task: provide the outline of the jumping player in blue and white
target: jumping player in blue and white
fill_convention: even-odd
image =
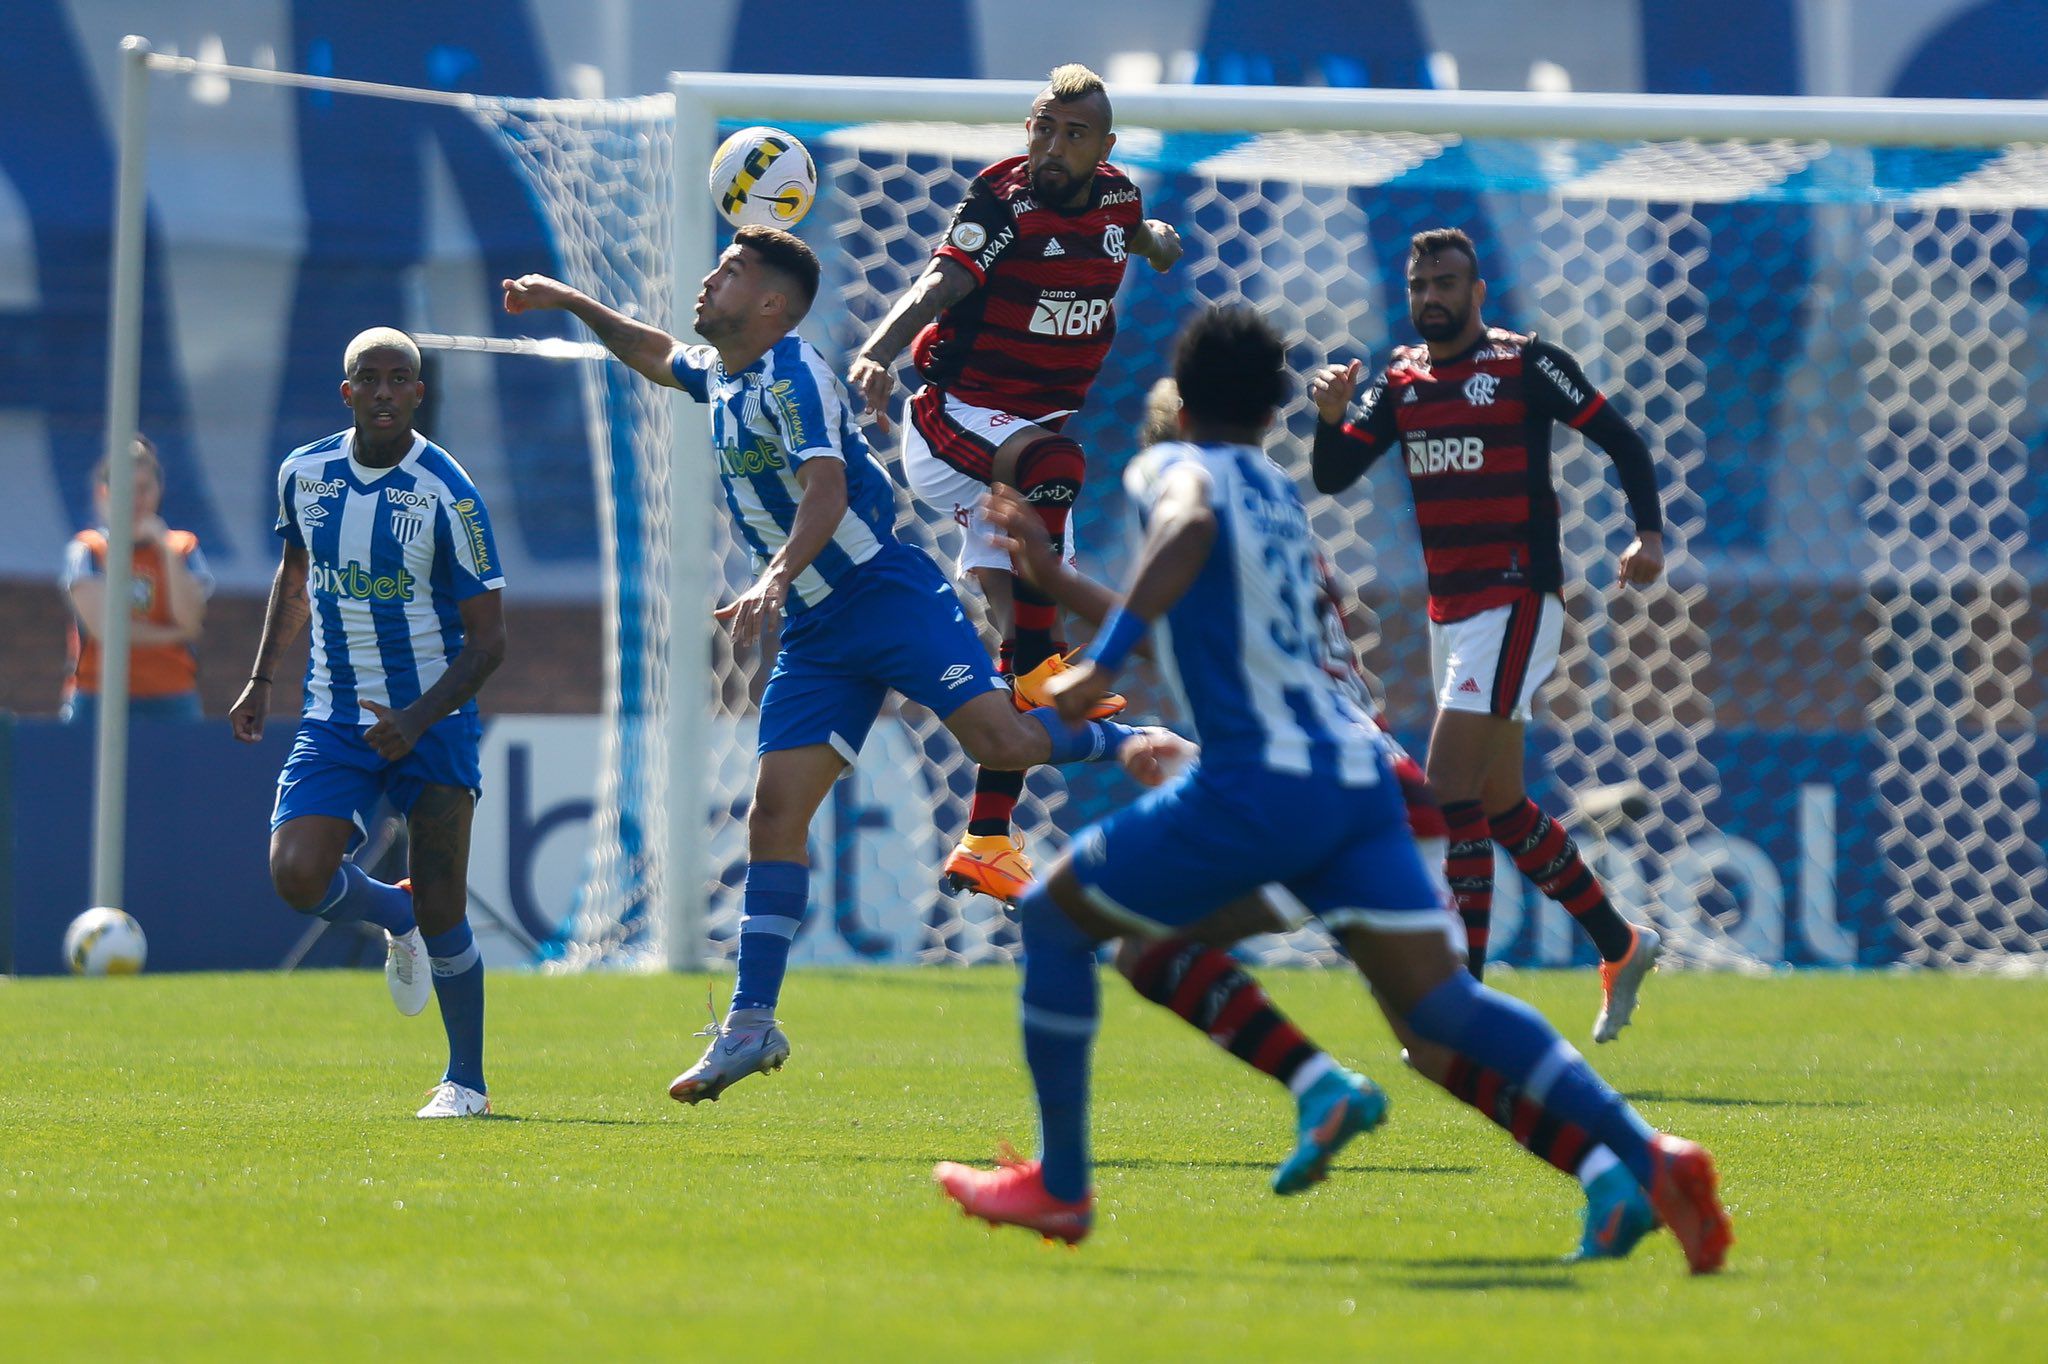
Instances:
[[[791,942],[803,923],[809,898],[807,829],[832,784],[854,760],[891,688],[933,711],[978,764],[999,769],[1121,757],[1136,772],[1157,759],[1138,731],[1105,720],[1062,724],[1047,707],[1020,714],[943,574],[923,551],[896,539],[896,488],[866,446],[835,373],[795,330],[816,297],[821,265],[808,246],[785,230],[747,225],[704,279],[694,310],[694,328],[707,344],[687,345],[543,275],[504,281],[507,312],[556,307],[574,313],[621,361],[653,382],[680,388],[707,405],[726,504],[759,572],[753,586],[715,614],[730,627],[736,655],[745,656],[781,617],[781,646],[760,704],[758,778],[748,818],[748,859],[734,990],[727,1018],[712,1025],[705,1054],[671,1083],[670,1096],[687,1103],[716,1098],[735,1080],[783,1065],[791,1047],[775,1015]]]
[[[386,981],[401,1012],[415,1016],[437,997],[449,1047],[449,1065],[417,1117],[470,1117],[490,1111],[483,1069],[484,972],[466,915],[470,828],[480,783],[477,693],[504,658],[503,574],[484,503],[470,477],[447,452],[410,428],[424,394],[418,348],[402,331],[379,326],[358,334],[346,348],[341,398],[355,415],[352,427],[292,452],[278,470],[276,532],[283,541],[255,665],[230,717],[235,738],[255,743],[263,734],[275,672],[285,648],[309,622],[312,630],[302,718],[278,782],[270,851],[272,883],[293,909],[338,923],[368,921],[387,934]],[[374,880],[345,856],[361,841],[364,819],[382,796],[408,818],[410,877],[395,886]]]
[[[1114,682],[1118,669],[1156,621],[1163,626],[1159,654],[1200,736],[1201,759],[1170,785],[1081,833],[1048,877],[1022,897],[1024,1047],[1040,1114],[1040,1157],[987,1171],[945,1161],[933,1172],[942,1189],[971,1214],[1074,1243],[1090,1232],[1089,1062],[1099,1014],[1096,945],[1122,935],[1163,936],[1271,883],[1335,933],[1388,1012],[1422,1038],[1498,1070],[1536,1102],[1593,1133],[1635,1176],[1699,1273],[1720,1268],[1733,1235],[1705,1149],[1653,1131],[1533,1009],[1481,986],[1462,966],[1462,930],[1411,837],[1389,741],[1324,665],[1313,538],[1295,486],[1259,446],[1287,391],[1284,342],[1255,311],[1238,308],[1208,311],[1182,335],[1175,360],[1184,441],[1152,447],[1130,465],[1125,484],[1147,532],[1128,591],[1090,647],[1087,660],[1047,686],[1061,715],[1082,715]]]

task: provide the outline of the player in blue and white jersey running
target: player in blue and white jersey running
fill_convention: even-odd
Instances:
[[[302,718],[279,781],[272,821],[270,871],[277,891],[294,909],[336,922],[367,921],[387,931],[387,981],[400,1011],[413,1016],[437,997],[449,1045],[449,1066],[417,1117],[468,1117],[490,1111],[483,1071],[484,975],[466,913],[470,827],[480,783],[477,693],[504,658],[503,575],[485,506],[472,480],[448,453],[410,428],[424,393],[418,348],[404,332],[380,326],[360,333],[346,349],[341,397],[355,415],[352,427],[292,452],[278,470],[276,532],[284,542],[253,671],[230,716],[235,738],[255,743],[263,734],[274,674],[286,646],[310,623],[311,641]],[[407,817],[411,876],[396,886],[377,882],[345,857],[361,839],[363,820],[382,796]]]
[[[725,502],[760,574],[749,589],[715,614],[730,626],[736,655],[751,650],[776,618],[784,618],[779,653],[760,703],[759,770],[748,822],[748,860],[734,992],[725,1022],[713,1022],[705,1055],[671,1084],[670,1096],[687,1103],[716,1098],[735,1080],[783,1065],[791,1046],[774,1015],[792,941],[803,924],[809,898],[808,828],[826,793],[856,756],[891,689],[934,711],[976,763],[1003,770],[1121,756],[1141,770],[1153,759],[1151,745],[1126,743],[1139,732],[1104,720],[1062,724],[1047,707],[1019,714],[945,576],[922,550],[897,540],[895,486],[869,451],[835,373],[795,330],[816,297],[821,267],[807,244],[781,229],[747,225],[705,278],[694,311],[694,328],[707,344],[688,346],[549,277],[533,275],[503,282],[508,312],[561,307],[578,317],[625,364],[656,383],[683,389],[707,405]]]
[[[1183,333],[1175,360],[1187,441],[1153,447],[1133,463],[1125,481],[1148,532],[1123,603],[1105,622],[1084,663],[1048,685],[1062,715],[1086,713],[1154,622],[1163,625],[1158,654],[1201,738],[1202,758],[1171,785],[1082,832],[1049,876],[1022,899],[1024,1046],[1040,1113],[1040,1158],[984,1171],[946,1161],[933,1172],[943,1190],[971,1214],[1078,1243],[1093,1223],[1088,1148],[1088,1066],[1098,1016],[1096,944],[1120,935],[1164,936],[1272,883],[1336,934],[1387,1010],[1420,1037],[1499,1071],[1537,1103],[1594,1134],[1635,1176],[1699,1273],[1719,1269],[1733,1237],[1709,1155],[1697,1145],[1654,1132],[1533,1009],[1484,988],[1462,966],[1459,926],[1412,840],[1386,737],[1324,666],[1314,551],[1307,515],[1290,479],[1259,447],[1286,390],[1284,342],[1255,311],[1212,309]]]

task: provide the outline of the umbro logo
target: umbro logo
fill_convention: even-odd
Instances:
[[[961,664],[955,664],[946,669],[940,676],[939,680],[949,689],[954,688],[968,680],[973,670],[969,665]]]
[[[313,503],[301,508],[301,517],[308,525],[318,525],[323,522],[329,514],[329,509],[325,504]]]
[[[1460,693],[1478,694],[1481,690],[1475,680],[1468,677],[1456,690]]]
[[[1042,255],[1047,259],[1064,256],[1065,252],[1057,238],[1048,238]]]

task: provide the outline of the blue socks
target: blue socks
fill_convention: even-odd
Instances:
[[[1653,1178],[1650,1140],[1656,1134],[1629,1105],[1594,1073],[1577,1051],[1556,1032],[1542,1016],[1523,1002],[1484,988],[1467,973],[1460,970],[1417,1004],[1406,1019],[1418,1034],[1508,1076],[1531,1101],[1585,1128],[1622,1160],[1647,1189]]]
[[[737,959],[737,977],[729,1009],[774,1010],[786,971],[790,946],[804,919],[808,902],[808,867],[792,862],[749,862],[746,875]]]
[[[1121,744],[1136,732],[1132,727],[1105,720],[1087,720],[1077,727],[1068,727],[1051,707],[1039,707],[1025,713],[1047,730],[1053,750],[1047,760],[1050,765],[1061,765],[1076,762],[1091,762],[1112,759]]]
[[[466,918],[446,933],[427,936],[424,940],[430,957],[434,988],[449,1044],[450,1058],[445,1078],[479,1092],[486,1092],[483,1070],[484,1002],[484,969]]]
[[[352,861],[344,860],[331,880],[325,898],[312,912],[331,923],[342,924],[365,921],[396,935],[411,931],[416,925],[411,896],[397,887],[374,880]]]
[[[1018,904],[1025,953],[1021,1009],[1024,1049],[1040,1112],[1040,1156],[1045,1187],[1055,1197],[1073,1202],[1086,1196],[1089,1184],[1089,1058],[1099,1015],[1099,993],[1093,943],[1060,911],[1042,885],[1034,884]]]

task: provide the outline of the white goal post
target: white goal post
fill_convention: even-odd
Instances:
[[[2048,105],[2019,101],[1993,101],[1194,87],[1157,86],[1113,91],[1119,128],[1244,133],[1422,134],[1448,138],[1589,139],[1627,144],[1683,142],[1991,148],[2048,142]],[[670,80],[676,103],[674,317],[686,316],[699,269],[708,267],[717,250],[717,226],[706,182],[720,124],[763,122],[980,124],[1017,126],[1041,84],[1023,81],[949,81],[677,72]],[[672,748],[671,791],[684,791],[707,774],[693,717],[705,714],[708,671],[695,660],[671,670],[671,717],[680,725]],[[688,802],[670,801],[670,866],[680,887],[703,884],[708,831]],[[698,600],[711,585],[684,579],[694,566],[707,566],[708,516],[676,516],[672,523],[676,602]],[[701,964],[703,900],[687,893],[669,895],[668,961],[677,970]],[[673,487],[709,466],[709,434],[701,417],[677,414]],[[2021,879],[2043,887],[2038,868]]]

